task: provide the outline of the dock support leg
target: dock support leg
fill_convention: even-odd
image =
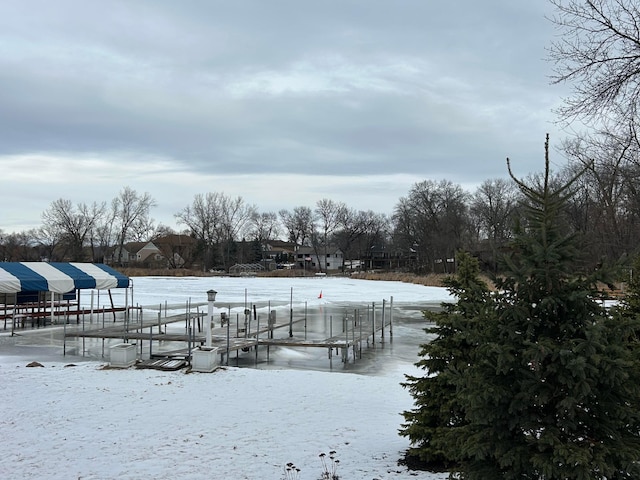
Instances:
[[[375,336],[376,328],[376,321],[375,302],[372,302],[372,339],[373,347],[375,350],[376,346]]]
[[[385,337],[384,333],[385,323],[385,315],[386,299],[383,299],[382,304],[382,309],[381,328],[381,342],[384,343]]]
[[[389,332],[390,338],[393,338],[393,296],[390,297],[389,316]]]

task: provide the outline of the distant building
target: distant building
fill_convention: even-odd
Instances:
[[[263,265],[259,263],[245,263],[241,264],[236,264],[229,268],[229,274],[235,276],[250,276],[254,275],[258,272],[263,271],[264,269]]]
[[[314,270],[319,270],[323,271],[328,270],[337,270],[342,268],[344,259],[342,250],[334,246],[326,247],[326,253],[324,247],[320,247],[317,252],[313,247],[299,247],[295,254],[295,262],[299,268]]]
[[[278,240],[268,240],[263,246],[263,254],[264,258],[268,258],[273,260],[278,264],[287,264],[292,263],[295,257],[296,248],[299,248],[295,243]]]
[[[134,267],[135,266],[150,266],[162,261],[164,255],[153,242],[127,242],[123,246],[121,251],[119,246],[110,249],[106,256],[106,263],[114,265],[122,264],[124,266]]]
[[[191,268],[195,259],[197,250],[198,241],[189,235],[177,234],[169,234],[155,239],[153,243],[157,246],[166,261],[166,267],[171,268]]]

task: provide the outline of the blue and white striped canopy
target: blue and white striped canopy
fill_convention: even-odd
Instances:
[[[130,285],[130,279],[124,275],[103,264],[81,263],[14,262],[0,262],[0,293],[8,293],[46,291],[63,294],[79,289],[103,289],[126,288]]]

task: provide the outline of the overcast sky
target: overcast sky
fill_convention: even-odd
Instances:
[[[551,65],[544,59],[555,30],[545,16],[553,13],[547,1],[485,0],[334,0],[316,1],[294,0],[129,0],[125,1],[7,0],[0,2],[0,228],[8,233],[41,225],[41,213],[60,197],[76,203],[109,202],[127,185],[141,194],[147,192],[158,202],[151,215],[158,222],[175,228],[174,214],[191,204],[196,193],[221,192],[233,198],[239,196],[262,212],[313,206],[326,197],[357,209],[389,214],[416,181],[448,179],[472,192],[483,180],[506,176],[506,157],[511,158],[514,171],[521,178],[544,167],[544,135],[549,132],[554,146],[562,139],[553,111],[561,102],[564,87],[550,85]]]

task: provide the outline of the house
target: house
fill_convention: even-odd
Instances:
[[[324,271],[329,270],[337,270],[342,268],[344,259],[342,250],[334,246],[324,247],[318,247],[317,251],[314,247],[308,247],[302,246],[295,253],[295,261],[298,267],[303,269]]]
[[[268,240],[263,246],[263,250],[264,258],[268,258],[272,259],[279,264],[287,263],[293,261],[295,254],[295,252],[298,247],[295,243],[278,240]]]
[[[154,264],[161,261],[164,257],[160,249],[152,242],[129,242],[124,244],[121,252],[118,246],[114,247],[107,256],[109,264],[122,264],[128,266],[137,266]]]
[[[171,268],[190,268],[194,262],[197,250],[198,241],[189,235],[177,234],[170,234],[157,238],[153,242],[161,252],[166,262],[166,267]]]

